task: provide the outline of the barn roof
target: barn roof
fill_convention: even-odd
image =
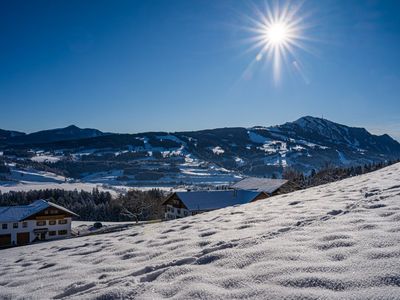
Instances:
[[[263,192],[270,194],[274,192],[286,183],[287,183],[287,180],[281,179],[258,178],[254,177],[247,177],[249,178],[245,178],[238,182],[232,185],[231,188],[237,189],[241,189],[254,191]]]
[[[259,192],[241,190],[237,191],[233,190],[226,190],[224,191],[203,191],[181,192],[176,192],[176,194],[181,200],[189,210],[212,210],[240,204],[245,204],[251,202],[261,193]]]
[[[28,205],[20,206],[10,206],[0,207],[0,222],[16,222],[21,221],[32,215],[33,215],[49,207],[54,207],[59,209],[65,212],[67,212],[75,216],[78,216],[71,211],[63,207],[48,201],[44,200],[37,200],[32,203]]]

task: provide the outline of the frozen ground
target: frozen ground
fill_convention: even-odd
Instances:
[[[158,299],[162,298],[185,299],[400,299],[400,163],[376,172],[338,182],[264,200],[255,203],[229,208],[169,222],[139,226],[121,232],[39,244],[0,251],[0,298],[49,299]]]
[[[82,226],[86,226],[90,227],[91,226],[95,223],[97,222],[101,222],[103,226],[111,226],[125,224],[125,225],[130,224],[135,224],[137,223],[132,221],[122,222],[112,222],[94,221],[72,221],[72,229],[78,228]]]

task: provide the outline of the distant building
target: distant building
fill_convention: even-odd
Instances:
[[[0,247],[4,247],[16,245],[24,245],[39,240],[49,240],[68,237],[71,235],[71,221],[72,217],[77,215],[71,211],[65,208],[48,201],[42,200],[38,200],[28,205],[22,206],[14,206],[0,207]]]
[[[223,190],[219,191],[203,191],[181,192],[176,192],[172,194],[162,203],[165,210],[165,219],[168,220],[175,219],[197,214],[203,212],[209,211],[240,204],[244,204],[267,198],[267,194],[263,192],[240,190]]]
[[[289,183],[288,180],[280,179],[261,178],[251,177],[247,177],[230,186],[230,188],[237,190],[246,190],[258,192],[265,192],[268,196],[272,196],[278,194],[284,190],[285,190],[285,186]]]

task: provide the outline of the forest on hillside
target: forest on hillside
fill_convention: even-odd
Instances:
[[[159,219],[162,217],[161,204],[165,196],[161,191],[156,189],[144,192],[136,190],[131,190],[125,194],[120,194],[115,198],[108,192],[104,192],[94,188],[92,192],[80,191],[68,191],[60,189],[47,189],[45,190],[35,190],[24,192],[11,192],[0,194],[0,206],[21,205],[29,204],[38,199],[44,199],[65,207],[79,215],[78,220],[115,221],[125,221],[148,220]]]

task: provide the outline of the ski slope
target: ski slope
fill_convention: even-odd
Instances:
[[[0,298],[21,299],[160,299],[164,298],[179,299],[400,299],[400,163],[378,171],[338,182],[235,207],[231,207],[178,220],[140,226],[121,232],[39,244],[0,251]]]

